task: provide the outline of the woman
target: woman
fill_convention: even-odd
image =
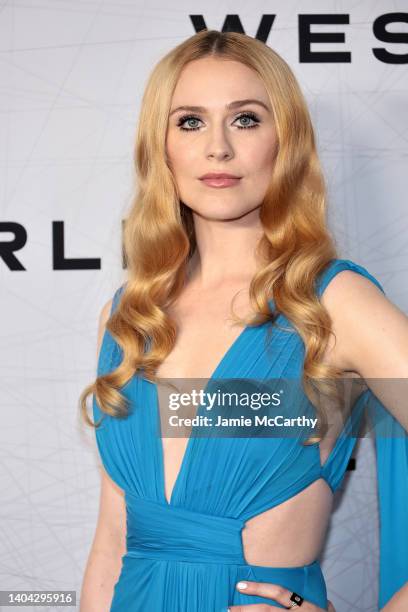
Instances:
[[[99,328],[100,348],[97,380],[82,393],[81,408],[88,423],[85,400],[93,392],[93,412],[97,441],[103,464],[100,517],[83,584],[80,610],[209,612],[273,610],[298,606],[307,612],[330,609],[318,559],[325,537],[335,491],[341,483],[356,439],[346,435],[347,427],[360,424],[366,400],[375,394],[385,405],[394,428],[408,427],[403,405],[380,386],[378,378],[408,378],[408,318],[386,298],[378,281],[363,266],[339,258],[325,222],[326,196],[309,114],[295,77],[283,59],[264,44],[243,34],[202,31],[175,48],[158,63],[149,79],[142,102],[135,155],[138,191],[126,223],[124,241],[129,278],[103,310]],[[158,379],[296,379],[304,383],[304,398],[311,398],[313,381],[350,376],[372,379],[347,419],[346,426],[328,430],[322,409],[316,406],[320,428],[304,443],[295,437],[158,437],[164,404],[160,401]],[[403,608],[408,596],[403,586],[408,578],[407,554],[397,547],[407,534],[403,513],[408,505],[407,482],[398,482],[400,508],[393,518],[382,509],[380,608],[385,612]],[[387,466],[391,463],[393,476],[402,479],[407,470],[406,437],[377,439],[380,495],[393,495]],[[244,329],[227,323],[233,298],[237,298],[233,320],[245,323]]]

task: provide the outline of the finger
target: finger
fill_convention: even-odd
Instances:
[[[321,609],[305,600],[298,594],[280,585],[264,582],[242,581],[237,583],[236,588],[241,592],[268,598],[272,599],[288,608],[290,608],[294,601],[303,607],[302,612],[311,612],[315,610],[317,611]]]
[[[281,610],[281,608],[276,608],[275,606],[271,606],[267,604],[251,604],[247,605],[230,606],[225,610],[224,608],[222,612],[271,612]],[[318,612],[322,610],[321,608],[304,600],[303,605],[310,605],[311,607],[306,609],[310,611],[310,612],[314,611]],[[328,599],[328,605],[327,612],[337,612],[332,604]]]

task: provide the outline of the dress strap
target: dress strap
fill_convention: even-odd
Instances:
[[[120,299],[125,288],[126,284],[127,283],[124,283],[116,290],[113,297],[112,302],[111,314],[115,311],[120,301]]]
[[[385,294],[385,292],[379,281],[363,266],[347,259],[332,259],[329,263],[327,267],[319,274],[316,280],[316,292],[319,297],[321,297],[324,291],[332,279],[340,272],[344,270],[350,270],[358,273],[364,276],[370,280]]]

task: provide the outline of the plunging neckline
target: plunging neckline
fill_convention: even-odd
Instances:
[[[165,488],[165,476],[164,453],[162,438],[158,386],[156,382],[153,382],[154,392],[154,402],[156,410],[156,414],[158,430],[157,438],[158,444],[160,479],[160,492],[167,506],[173,506],[174,498],[184,473],[194,439],[193,432],[197,426],[192,426],[182,458],[179,469],[170,494],[170,500],[167,500]],[[223,355],[210,376],[207,383],[204,388],[204,394],[209,385],[217,376],[225,364],[249,330],[257,326],[250,325],[246,325],[232,342]],[[199,413],[200,407],[198,405],[197,414]]]

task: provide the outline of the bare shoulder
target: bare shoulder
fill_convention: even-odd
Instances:
[[[334,277],[323,292],[321,300],[330,316],[335,337],[335,345],[331,353],[331,357],[336,365],[347,371],[354,371],[365,377],[378,377],[386,375],[395,377],[402,376],[401,368],[405,368],[408,339],[408,318],[369,278],[350,270],[343,270]],[[389,372],[385,375],[384,364],[388,360]]]
[[[101,327],[105,327],[108,320],[109,319],[113,301],[113,298],[109,299],[102,308],[99,317],[99,326]]]
[[[332,279],[322,294],[321,301],[327,310],[333,322],[341,325],[347,324],[342,331],[353,328],[351,323],[368,321],[364,328],[373,324],[390,322],[395,317],[406,317],[402,311],[383,293],[377,285],[368,278],[351,270],[342,270]]]
[[[352,270],[340,270],[331,280],[323,292],[321,300],[324,306],[333,311],[334,315],[336,309],[340,309],[346,301],[349,302],[360,295],[360,302],[368,301],[372,299],[377,299],[391,303],[378,286],[365,276]]]
[[[113,299],[111,299],[104,304],[99,315],[98,323],[97,342],[97,357],[99,356],[99,352],[101,347],[102,341],[108,319],[109,319],[112,306]]]

